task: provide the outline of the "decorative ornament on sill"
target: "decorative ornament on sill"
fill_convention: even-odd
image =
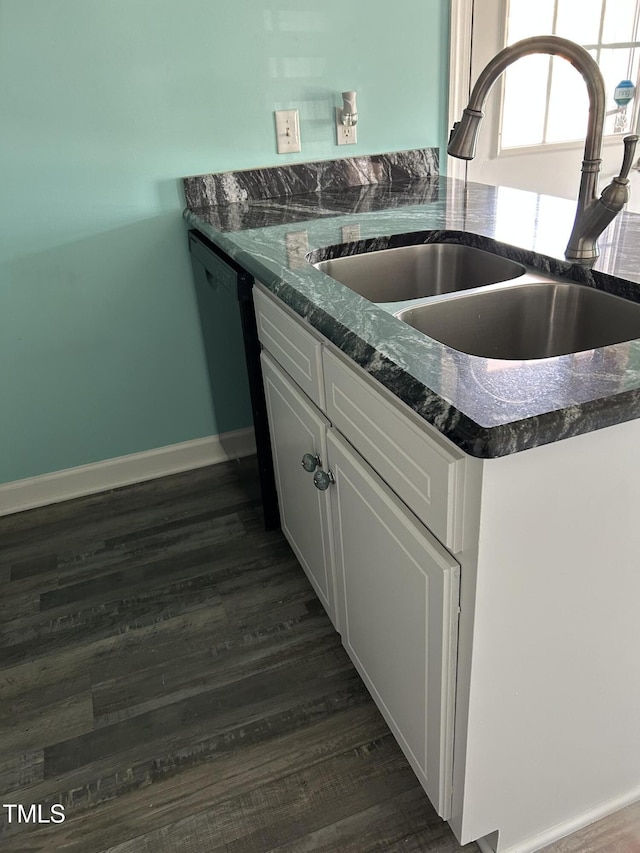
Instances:
[[[614,100],[618,108],[615,112],[616,117],[614,127],[614,133],[624,133],[627,129],[627,106],[634,98],[636,89],[631,80],[626,79],[621,81],[616,88],[614,92]]]

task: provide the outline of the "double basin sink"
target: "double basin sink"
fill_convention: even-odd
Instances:
[[[315,262],[315,267],[374,303],[385,304],[411,300],[416,302],[393,313],[404,322],[433,339],[464,353],[487,358],[519,360],[540,359],[590,350],[640,338],[640,304],[585,285],[550,277],[489,251],[455,243],[435,242],[366,252]]]

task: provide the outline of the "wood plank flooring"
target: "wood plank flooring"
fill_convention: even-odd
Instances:
[[[267,853],[308,853],[312,851],[478,853],[475,843],[460,848],[449,828],[436,815],[344,651],[338,637],[280,532],[263,530],[255,459],[248,459],[186,473],[0,519],[0,804],[41,805],[45,819],[54,803],[65,806],[65,822],[39,825],[17,821],[17,810],[0,809],[0,847],[9,853],[65,850],[74,853]],[[628,853],[640,850],[640,808],[632,808],[549,848],[549,853]]]

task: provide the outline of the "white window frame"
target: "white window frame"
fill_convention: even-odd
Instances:
[[[450,15],[449,95],[448,104],[448,129],[452,129],[454,122],[459,121],[463,110],[468,104],[471,88],[471,55],[473,12],[474,0],[451,0]],[[448,176],[464,180],[466,176],[466,161],[451,157],[448,160]]]

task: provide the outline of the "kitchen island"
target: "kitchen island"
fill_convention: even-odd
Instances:
[[[188,224],[256,278],[256,303],[284,530],[359,670],[439,813],[449,821],[461,843],[477,839],[483,850],[530,852],[640,797],[640,685],[635,651],[640,645],[638,552],[640,541],[634,508],[640,504],[640,339],[571,355],[532,361],[500,361],[460,353],[417,332],[389,313],[315,269],[309,262],[351,252],[440,240],[487,248],[534,268],[640,302],[640,220],[622,215],[601,239],[601,255],[592,270],[561,260],[574,213],[574,203],[501,188],[462,185],[437,175],[437,152],[425,151],[186,180]],[[315,451],[329,480],[306,493],[277,460],[290,441],[288,413],[305,411],[317,432]],[[301,335],[297,351],[317,361],[318,384],[306,389],[284,351],[294,335]],[[306,502],[317,518],[318,539],[296,528],[294,509]],[[420,446],[407,461],[402,431]],[[347,399],[358,404],[351,413],[338,403]],[[371,438],[375,424],[392,424]]]

